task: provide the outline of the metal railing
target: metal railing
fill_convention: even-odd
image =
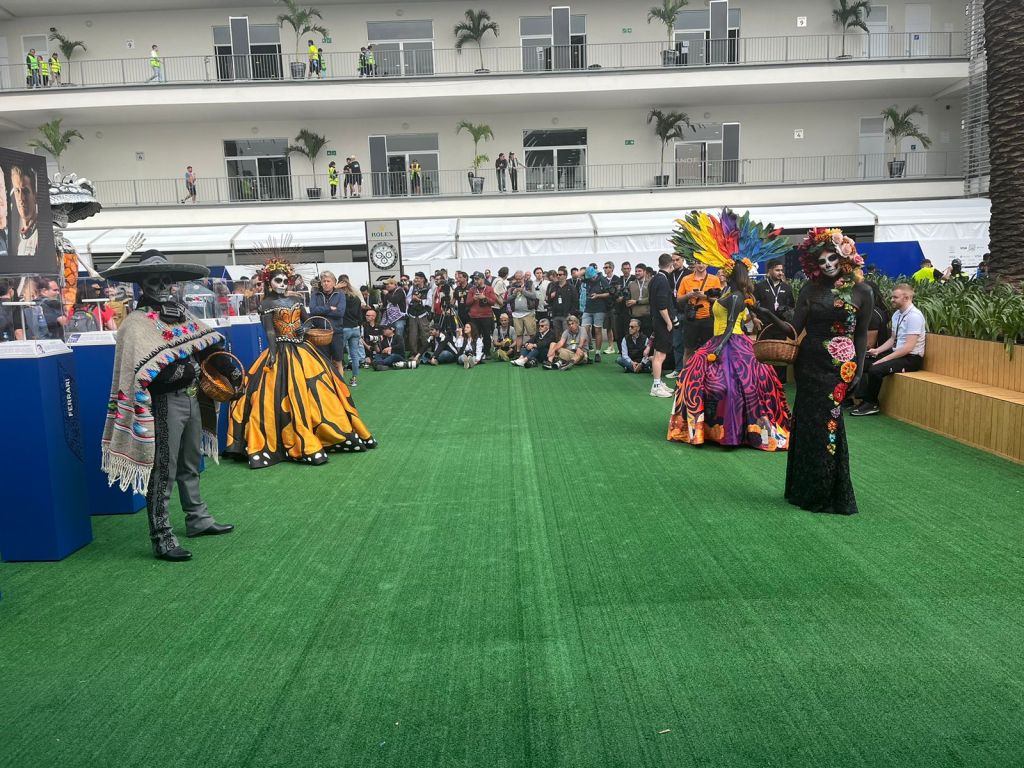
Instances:
[[[415,179],[406,172],[363,172],[358,188],[346,190],[340,184],[333,195],[325,177],[307,175],[198,178],[195,204],[257,204],[265,202],[338,201],[355,192],[363,199],[428,198],[520,194],[679,190],[747,185],[813,184],[817,183],[962,178],[958,154],[943,152],[917,152],[896,154],[829,155],[804,157],[761,158],[719,161],[690,161],[617,165],[587,165],[524,167],[518,173],[514,184],[510,173],[505,176],[505,193],[501,192],[495,170],[480,170],[480,193],[475,193],[467,170],[424,171]],[[182,178],[163,179],[99,180],[94,182],[98,199],[107,207],[143,207],[191,204]]]
[[[194,84],[257,83],[309,80],[355,80],[371,78],[410,78],[522,74],[533,75],[572,71],[690,69],[703,67],[889,60],[966,58],[965,32],[910,33],[836,34],[679,41],[670,49],[665,42],[609,43],[508,47],[484,47],[482,51],[445,49],[396,51],[378,50],[372,68],[358,52],[325,52],[320,73],[313,73],[306,54],[203,55],[164,57],[158,70],[151,67],[148,55],[104,60],[73,60],[63,63],[59,79],[51,74],[45,84],[42,77],[33,77],[23,62],[0,67],[0,90],[111,87],[161,83]]]

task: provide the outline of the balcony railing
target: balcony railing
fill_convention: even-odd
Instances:
[[[48,84],[30,75],[24,63],[0,66],[0,90],[110,87],[158,83],[199,84],[290,82],[305,80],[354,80],[377,77],[410,78],[523,74],[528,75],[575,71],[692,69],[705,67],[889,60],[965,58],[965,32],[936,32],[932,33],[878,33],[838,35],[809,35],[703,40],[679,42],[669,49],[664,42],[611,43],[483,48],[482,58],[475,49],[378,50],[372,69],[361,60],[359,52],[325,52],[321,74],[311,73],[306,55],[272,54],[181,56],[163,58],[159,73],[151,68],[148,55],[125,58],[64,62],[59,84],[51,74]]]
[[[483,189],[478,195],[472,191],[468,170],[423,171],[417,179],[402,171],[362,173],[361,199],[480,197],[507,194],[522,194],[684,190],[711,187],[781,185],[919,179],[961,178],[958,155],[945,152],[917,152],[896,155],[888,154],[835,155],[712,161],[685,161],[661,164],[591,165],[551,166],[521,168],[514,192],[511,177],[506,175],[506,193],[499,192],[496,171],[482,169]],[[258,204],[262,202],[332,201],[326,176],[287,176],[201,177],[197,181],[196,204]],[[97,198],[107,207],[143,207],[191,204],[182,178],[164,179],[106,180],[95,181]],[[339,185],[335,201],[344,199],[345,190]]]

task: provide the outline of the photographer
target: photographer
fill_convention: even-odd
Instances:
[[[537,324],[536,315],[536,308],[538,304],[537,294],[533,289],[533,283],[525,279],[524,273],[516,272],[510,284],[509,291],[509,303],[512,313],[512,319],[515,335],[515,347],[518,352],[526,341],[536,333]]]
[[[613,293],[612,311],[614,339],[620,340],[626,336],[630,318],[629,309],[626,302],[630,299],[630,286],[636,279],[632,274],[632,267],[630,262],[623,262],[620,266],[622,274],[619,278],[618,292]]]
[[[484,358],[491,357],[491,339],[494,329],[494,316],[493,311],[499,304],[499,300],[492,287],[486,285],[484,275],[478,271],[473,274],[474,284],[469,290],[467,295],[468,311],[469,317],[477,338],[482,341]]]
[[[394,326],[395,334],[404,340],[404,336],[407,319],[407,302],[405,290],[398,287],[398,283],[394,278],[390,278],[385,282],[381,302],[381,326]]]
[[[552,328],[556,338],[560,338],[566,327],[566,319],[569,314],[578,303],[578,294],[567,279],[567,268],[561,265],[557,271],[555,281],[550,282],[546,294],[546,300]]]
[[[431,324],[430,333],[425,350],[421,359],[428,364],[434,366],[456,362],[456,348],[453,339],[438,326]]]
[[[414,277],[412,286],[409,291],[408,318],[409,318],[408,333],[409,342],[408,349],[414,360],[418,361],[426,346],[429,333],[431,310],[429,300],[430,289],[427,284],[426,275],[422,272],[417,272]]]
[[[691,355],[714,336],[714,323],[711,313],[711,304],[721,293],[722,285],[718,276],[707,273],[707,265],[696,261],[693,271],[681,279],[677,291],[677,303],[681,311],[683,331],[684,358],[676,364],[676,376],[680,372]]]

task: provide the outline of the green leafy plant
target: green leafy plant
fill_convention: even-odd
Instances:
[[[465,13],[465,20],[455,25],[453,31],[456,37],[454,48],[460,52],[466,43],[473,42],[477,44],[480,57],[480,71],[485,70],[482,52],[482,38],[489,32],[493,33],[496,38],[499,33],[499,27],[497,23],[491,20],[489,13],[485,10],[478,10],[468,9]]]
[[[648,24],[655,20],[662,22],[667,27],[668,44],[668,48],[674,50],[674,36],[675,24],[682,9],[688,4],[688,0],[662,0],[662,6],[652,6],[648,11],[647,20]]]
[[[920,106],[915,105],[902,112],[894,105],[883,110],[881,114],[886,121],[886,136],[893,142],[894,150],[894,155],[899,153],[901,141],[905,138],[917,138],[924,149],[928,149],[932,143],[932,139],[922,132],[912,118],[916,115],[925,115],[924,111]]]
[[[50,27],[48,39],[53,42],[57,42],[65,63],[69,63],[77,48],[87,52],[87,47],[84,41],[76,40],[71,40],[61,34],[57,28]]]
[[[870,15],[871,7],[870,0],[838,0],[839,6],[832,13],[834,22],[842,29],[842,57],[846,58],[846,35],[849,30],[858,28],[870,34],[866,21],[866,16]]]
[[[661,176],[664,176],[665,159],[664,158],[665,150],[669,142],[683,138],[685,129],[695,130],[687,114],[682,112],[668,112],[658,109],[652,109],[647,116],[647,124],[653,124],[655,133],[661,142],[660,169]]]
[[[58,118],[37,127],[42,138],[29,141],[28,146],[39,149],[51,155],[57,163],[59,169],[63,174],[63,168],[61,164],[61,157],[70,145],[72,140],[76,138],[85,140],[82,134],[76,129],[62,130],[62,118]]]
[[[323,149],[329,142],[326,138],[316,133],[303,128],[295,138],[296,144],[289,145],[286,150],[287,154],[300,154],[308,158],[310,162],[314,178],[316,178],[315,162]]]
[[[329,30],[315,21],[323,19],[322,13],[319,9],[312,7],[302,7],[294,0],[277,0],[286,7],[286,12],[278,15],[276,19],[280,27],[288,25],[294,30],[296,38],[296,57],[300,56],[302,50],[300,46],[302,37],[310,33],[318,33],[323,39],[329,35]]]
[[[474,156],[472,164],[474,175],[477,175],[481,166],[485,163],[489,163],[489,156],[479,153],[479,146],[480,142],[494,139],[493,131],[491,127],[485,124],[474,124],[465,120],[461,120],[457,125],[456,134],[466,131],[471,135],[474,145]]]

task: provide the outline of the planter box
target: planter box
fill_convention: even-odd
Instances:
[[[290,73],[292,79],[303,79],[305,75],[306,65],[302,62],[290,62]]]
[[[307,195],[309,199],[321,199],[322,190],[321,188],[307,188]]]
[[[889,174],[890,178],[901,178],[904,176],[906,169],[906,160],[895,160],[889,161],[888,166]]]
[[[479,195],[483,193],[484,183],[484,178],[480,176],[475,176],[470,174],[468,178],[472,194]]]

